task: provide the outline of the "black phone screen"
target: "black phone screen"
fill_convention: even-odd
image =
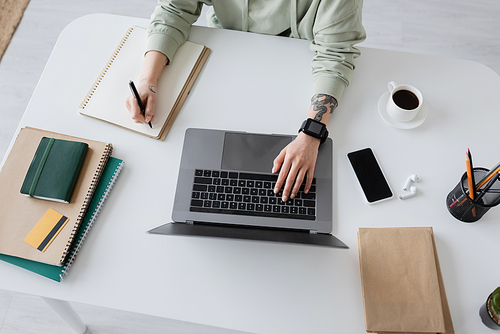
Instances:
[[[347,153],[348,158],[368,202],[372,203],[394,196],[378,163],[371,149],[369,147],[358,151]]]

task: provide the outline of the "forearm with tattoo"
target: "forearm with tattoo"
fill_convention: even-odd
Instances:
[[[152,93],[156,94],[158,80],[164,68],[168,63],[168,58],[163,54],[157,51],[150,51],[146,53],[146,54],[142,72],[141,75],[140,83],[149,83],[148,88]]]
[[[151,85],[148,88],[152,93],[156,93],[156,87],[155,85]],[[146,78],[142,78],[139,82],[141,83],[144,82],[148,80],[148,78],[144,77]]]
[[[314,119],[318,121],[322,121],[323,117],[326,113],[332,114],[334,110],[338,105],[337,100],[333,96],[326,94],[316,94],[312,99],[311,106],[313,111],[315,112]]]

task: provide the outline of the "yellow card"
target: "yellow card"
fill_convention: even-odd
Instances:
[[[40,251],[44,252],[51,243],[66,224],[69,220],[69,218],[63,215],[52,209],[49,209],[26,237],[24,240],[25,242],[34,247]]]

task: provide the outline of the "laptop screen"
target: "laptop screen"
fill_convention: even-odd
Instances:
[[[293,140],[292,136],[271,135],[261,134],[247,134],[226,132],[224,140],[221,168],[229,170],[240,170],[267,173],[271,173],[273,161],[283,148]]]

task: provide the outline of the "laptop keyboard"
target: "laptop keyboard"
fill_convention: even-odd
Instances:
[[[307,195],[303,191],[305,183],[301,187],[296,197],[285,202],[282,201],[282,191],[274,194],[274,189],[277,178],[277,174],[264,174],[196,169],[195,173],[191,198],[190,211],[195,212],[202,212],[267,217],[316,220],[316,180],[314,179],[310,190]]]

